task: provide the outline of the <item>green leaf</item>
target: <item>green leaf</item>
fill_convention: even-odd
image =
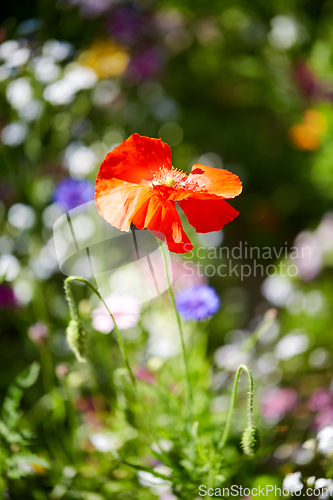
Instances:
[[[25,389],[32,386],[37,380],[40,370],[40,364],[36,362],[33,362],[28,369],[23,371],[22,373],[17,376],[16,381],[17,385]],[[28,373],[25,372],[27,371]]]
[[[30,464],[34,464],[44,468],[49,469],[51,468],[50,464],[44,459],[37,455],[31,454],[27,454],[17,453],[11,457],[12,463],[26,462]]]
[[[16,427],[23,415],[23,412],[19,411],[19,405],[24,394],[24,390],[35,383],[39,374],[40,368],[39,363],[35,362],[18,375],[10,386],[5,397],[2,408],[2,419],[9,429],[12,430]]]

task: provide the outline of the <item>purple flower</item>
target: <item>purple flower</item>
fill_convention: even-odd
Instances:
[[[194,320],[198,321],[203,320],[212,316],[218,311],[221,303],[219,297],[214,289],[206,285],[198,285],[186,289],[178,293],[176,297],[176,303],[178,311],[183,318],[187,320]]]
[[[64,210],[68,211],[76,207],[84,204],[94,199],[94,189],[93,185],[89,180],[83,179],[79,179],[65,178],[58,184],[53,194],[53,201]]]
[[[133,56],[130,62],[128,69],[128,74],[131,79],[136,80],[141,78],[148,79],[154,76],[161,68],[163,64],[163,57],[161,49],[155,46],[150,46],[152,47],[147,47],[140,50],[135,54]]]
[[[320,83],[315,74],[305,61],[301,61],[297,63],[295,70],[295,79],[298,84],[301,91],[306,97],[314,98],[318,98],[321,94],[320,87]]]
[[[108,30],[111,36],[118,42],[130,45],[137,43],[139,37],[146,31],[148,31],[148,25],[151,17],[146,13],[140,11],[138,7],[132,4],[116,6],[110,16],[110,19],[108,23]]]
[[[333,92],[332,85],[325,82],[319,79],[309,65],[304,61],[299,61],[296,66],[294,76],[300,90],[305,97],[316,100],[327,100],[332,101],[333,97]]]
[[[14,292],[11,286],[5,283],[1,283],[3,284],[0,284],[0,309],[7,309],[14,308],[17,304],[17,300],[15,296]]]
[[[104,12],[113,4],[114,4],[114,0],[66,0],[71,4],[79,7],[82,15],[88,17],[95,17],[100,15]]]

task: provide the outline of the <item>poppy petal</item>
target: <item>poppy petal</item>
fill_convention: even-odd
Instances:
[[[194,192],[200,190],[208,192],[208,193],[228,199],[233,198],[241,193],[242,189],[242,184],[238,176],[224,169],[219,169],[199,164],[194,164],[186,183],[189,189],[193,189]]]
[[[129,231],[131,223],[136,213],[140,211],[143,207],[147,206],[153,192],[151,188],[147,186],[140,186],[115,179],[109,180],[101,179],[97,185],[96,183],[95,200],[97,208],[102,217],[113,226],[123,231]]]
[[[166,200],[162,200],[157,196],[152,196],[149,201],[148,205],[144,207],[136,213],[133,222],[139,230],[146,228],[155,234],[158,238],[162,239],[159,234],[161,233],[165,236],[166,242],[170,251],[177,253],[182,253],[189,252],[193,247],[189,239],[183,229],[180,218],[174,203]]]
[[[107,155],[100,167],[96,182],[98,184],[101,179],[110,179],[114,178],[136,184],[143,184],[152,180],[154,172],[157,172],[162,166],[170,170],[172,160],[170,147],[160,139],[149,138],[138,134],[133,134],[119,145]]]
[[[210,199],[202,200],[194,198],[188,198],[188,199],[177,202],[187,217],[190,224],[195,228],[198,233],[206,233],[220,230],[228,223],[238,216],[239,212],[225,201],[221,199]]]

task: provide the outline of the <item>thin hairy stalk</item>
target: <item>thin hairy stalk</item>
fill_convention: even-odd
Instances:
[[[71,313],[73,313],[75,319],[78,319],[77,309],[70,289],[70,283],[73,281],[81,282],[88,286],[98,297],[103,303],[114,323],[114,328],[119,346],[122,357],[131,381],[134,394],[141,408],[141,412],[147,428],[153,440],[158,443],[159,437],[155,428],[151,421],[145,405],[137,385],[137,381],[132,371],[126,349],[120,332],[113,315],[102,297],[96,288],[88,281],[82,277],[70,276],[65,279],[64,286]]]
[[[193,397],[190,383],[187,363],[186,352],[184,337],[181,321],[177,308],[173,291],[171,285],[166,255],[164,250],[163,243],[160,246],[160,247],[164,262],[169,295],[172,303],[176,318],[180,337],[181,342],[181,346],[182,356],[184,368],[186,387],[187,413],[187,417],[188,431],[191,432],[192,425],[193,421]]]
[[[252,375],[248,367],[242,364],[238,368],[236,372],[234,380],[232,393],[231,397],[231,401],[228,414],[227,419],[222,436],[217,447],[217,451],[221,451],[224,447],[228,439],[230,431],[233,413],[235,408],[236,403],[236,399],[238,384],[241,372],[243,370],[247,373],[249,385],[248,400],[248,415],[247,413],[248,424],[250,425],[254,423],[253,412],[253,396],[254,392],[253,389],[253,380]]]

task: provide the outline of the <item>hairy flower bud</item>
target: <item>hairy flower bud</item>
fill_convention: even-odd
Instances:
[[[243,434],[241,443],[244,453],[249,456],[254,456],[258,451],[260,447],[261,443],[260,434],[258,429],[254,424],[249,424],[244,431]]]
[[[86,347],[87,335],[83,328],[82,324],[76,319],[71,319],[66,331],[67,336],[67,340],[70,347],[75,354],[76,358],[81,362],[86,362],[85,355],[86,351]]]

